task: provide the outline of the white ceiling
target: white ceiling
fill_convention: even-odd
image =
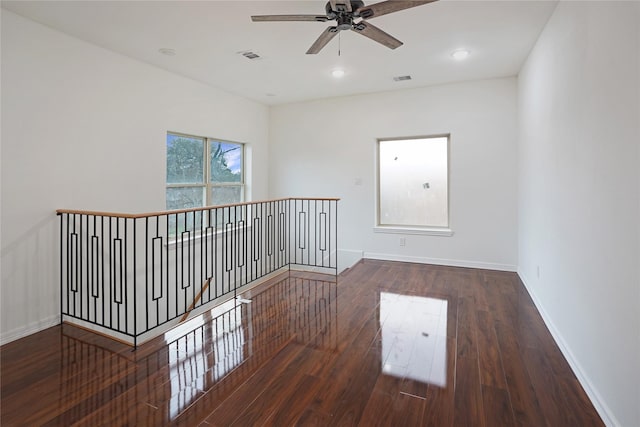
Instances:
[[[391,50],[351,31],[341,31],[318,55],[305,55],[306,50],[331,22],[252,22],[249,16],[264,14],[324,14],[325,1],[1,1],[4,8],[89,42],[241,96],[271,105],[307,100],[463,81],[516,75],[556,5],[556,1],[466,1],[444,0],[372,19],[370,22],[404,42],[397,50]],[[472,54],[462,62],[453,60],[450,55],[456,48],[467,48]],[[250,50],[262,56],[257,60],[249,60],[237,53]],[[330,72],[339,66],[347,72],[342,79],[334,79]],[[176,56],[166,56],[157,52],[161,48],[175,49]],[[393,76],[412,75],[411,81],[393,82]]]

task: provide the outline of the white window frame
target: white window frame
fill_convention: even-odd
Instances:
[[[375,224],[372,230],[376,233],[382,233],[412,235],[451,236],[453,236],[454,233],[451,227],[451,211],[450,206],[451,202],[450,185],[451,134],[434,134],[434,135],[387,138],[379,138],[376,142],[376,165]],[[447,138],[447,226],[393,225],[389,225],[381,224],[380,216],[380,190],[381,186],[380,165],[380,148],[381,142],[410,140],[419,139],[430,139],[433,138]]]
[[[199,139],[204,140],[203,165],[203,183],[181,183],[171,184],[167,183],[165,178],[165,198],[166,196],[166,189],[173,188],[202,188],[205,192],[204,202],[203,206],[214,206],[211,194],[213,188],[234,187],[240,187],[241,191],[241,197],[239,203],[246,202],[246,185],[245,178],[246,174],[245,169],[246,162],[245,160],[246,150],[245,143],[238,142],[215,138],[193,135],[179,132],[167,131],[165,135],[171,135],[188,138]],[[226,183],[211,182],[210,178],[211,170],[209,155],[211,155],[210,148],[211,142],[218,142],[237,145],[241,146],[241,178],[240,182],[224,182]],[[165,138],[165,151],[166,149],[166,137]]]

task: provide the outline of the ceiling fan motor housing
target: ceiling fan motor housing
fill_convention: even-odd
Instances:
[[[336,18],[337,24],[337,28],[340,30],[347,30],[351,29],[353,24],[353,20],[352,16],[346,15],[341,15]]]
[[[338,2],[336,4],[336,9],[338,10],[333,10],[330,2],[327,2],[325,6],[326,15],[330,20],[338,18],[338,20],[340,16],[349,16],[352,18],[358,15],[353,15],[358,9],[364,6],[364,2],[360,0],[346,0],[342,3]],[[351,11],[350,13],[344,5],[345,1],[350,1],[351,7]]]

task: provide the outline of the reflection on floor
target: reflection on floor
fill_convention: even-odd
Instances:
[[[199,316],[176,330],[169,332],[164,338],[184,334],[168,344],[167,351],[169,356],[171,397],[168,406],[169,419],[175,419],[196,399],[238,367],[249,360],[254,367],[271,358],[283,344],[291,342],[330,350],[335,344],[335,336],[330,333],[335,328],[336,316],[335,306],[336,290],[336,279],[322,280],[289,276],[256,293],[250,300],[233,299],[217,307],[207,315]],[[263,345],[263,341],[268,341],[268,345]]]
[[[526,291],[513,273],[365,260],[338,277],[292,272],[276,278],[207,313],[132,351],[128,346],[70,325],[57,326],[1,347],[0,425],[116,426],[345,425],[380,426],[526,425],[601,426],[601,421],[542,322]]]
[[[420,382],[446,387],[446,361],[447,301],[442,299],[397,294],[385,292],[380,292],[380,317],[382,340],[382,373],[402,378],[407,378]]]

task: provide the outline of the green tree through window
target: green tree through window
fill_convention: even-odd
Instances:
[[[233,156],[234,152],[238,152],[243,148],[237,144],[224,143],[216,141],[212,141],[210,166],[211,174],[211,182],[241,182],[242,178],[240,170],[233,171],[229,166],[226,159]]]
[[[217,140],[209,138],[167,133],[166,207],[171,210],[205,206],[228,204],[242,202],[244,198],[244,148],[243,144]]]

